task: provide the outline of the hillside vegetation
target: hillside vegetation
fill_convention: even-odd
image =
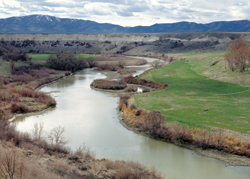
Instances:
[[[188,60],[177,61],[171,64],[153,71],[140,77],[142,79],[152,80],[156,82],[165,83],[169,85],[168,89],[153,92],[145,94],[140,94],[135,97],[136,104],[148,110],[158,110],[164,115],[167,121],[176,121],[180,123],[185,124],[192,128],[198,128],[217,127],[231,130],[247,134],[250,133],[248,125],[250,121],[249,118],[250,112],[247,110],[250,106],[250,91],[249,87],[239,86],[237,78],[241,78],[243,76],[249,76],[248,72],[241,74],[234,72],[230,72],[225,66],[223,59],[224,52],[213,52],[215,53],[199,54],[182,54],[181,56],[189,57]],[[248,78],[241,80],[241,83],[246,86]],[[216,65],[210,66],[215,60],[220,60]]]

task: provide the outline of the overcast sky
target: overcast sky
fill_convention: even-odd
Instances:
[[[84,0],[86,1],[80,0],[0,0],[0,18],[5,18],[15,16],[22,16],[36,14],[50,15],[64,18],[72,18],[88,20],[92,20],[101,23],[110,23],[125,26],[150,25],[157,23],[170,23],[182,21],[185,21],[201,23],[206,23],[216,21],[225,21],[250,19],[250,0]]]

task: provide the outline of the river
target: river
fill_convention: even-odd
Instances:
[[[68,146],[73,150],[77,148],[83,143],[91,148],[96,154],[96,158],[107,158],[115,160],[132,160],[137,161],[148,166],[153,166],[167,178],[176,179],[250,179],[250,173],[249,167],[238,167],[228,166],[218,160],[199,155],[193,151],[173,145],[169,143],[159,141],[139,135],[127,129],[119,123],[117,108],[118,104],[118,98],[108,93],[90,88],[90,84],[94,79],[107,77],[105,75],[90,69],[86,69],[76,73],[69,77],[62,80],[46,86],[41,89],[41,91],[50,92],[57,102],[57,106],[40,114],[35,114],[17,117],[15,121],[19,131],[27,132],[31,132],[35,123],[44,123],[45,137],[49,131],[55,127],[60,126],[64,127],[66,131],[64,137],[69,140]],[[148,66],[137,67],[137,75],[149,67]],[[114,71],[113,76],[117,76]]]

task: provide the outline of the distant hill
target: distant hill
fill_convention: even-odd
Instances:
[[[82,20],[66,18],[60,18],[52,16],[44,15],[29,15],[31,16],[12,17],[4,19],[0,19],[0,33],[169,33],[204,32],[250,32],[250,21],[246,20],[236,21],[225,21],[215,22],[204,24],[189,22],[168,23],[162,24],[155,24],[151,26],[147,26],[125,27],[121,26],[107,23],[99,23],[92,21],[86,20]]]

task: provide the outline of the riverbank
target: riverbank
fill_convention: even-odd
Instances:
[[[16,157],[16,168],[18,169],[23,166],[22,171],[16,170],[14,175],[15,177],[38,178],[104,178],[126,178],[130,177],[139,178],[156,178],[163,179],[154,168],[150,169],[136,162],[119,160],[114,161],[107,159],[97,159],[93,156],[89,155],[90,149],[83,146],[84,151],[69,152],[65,150],[66,153],[54,150],[52,144],[42,142],[42,143],[35,141],[34,136],[27,137],[31,134],[26,133],[24,134],[13,129],[9,130],[15,135],[6,136],[1,134],[0,145],[1,150],[0,154],[0,158],[5,160],[4,152],[8,153],[12,157]],[[58,77],[45,83],[41,84],[35,88],[36,90],[48,84],[54,83],[55,81],[59,82],[63,82],[62,78],[67,81],[68,77],[72,78],[74,76],[68,75],[70,76]],[[1,130],[10,128],[5,126],[4,128],[0,127],[0,132],[4,132]],[[37,173],[38,176],[34,177],[31,173]],[[33,168],[28,164],[32,163]],[[24,115],[30,115],[31,113],[27,113]],[[42,172],[44,177],[40,177]],[[38,114],[42,114],[41,110]],[[22,116],[18,115],[18,119]],[[37,116],[38,113],[33,113]],[[0,165],[5,165],[0,162]],[[3,141],[2,138],[6,138]]]
[[[248,149],[248,142],[234,137],[228,136],[224,133],[219,136],[220,134],[205,131],[205,130],[189,130],[185,127],[174,124],[176,126],[172,126],[175,131],[168,135],[169,134],[164,134],[164,132],[159,132],[163,134],[158,135],[156,131],[152,132],[152,130],[158,130],[156,129],[152,129],[153,125],[155,128],[154,124],[147,126],[146,130],[141,128],[143,127],[137,128],[139,123],[135,122],[135,117],[140,115],[138,112],[142,110],[137,110],[132,118],[128,120],[129,119],[124,120],[126,117],[119,121],[126,125],[126,127],[131,128],[138,133],[149,136],[152,138],[164,141],[173,143],[179,146],[191,149],[202,155],[213,158],[218,159],[230,165],[235,166],[250,166],[250,163]],[[143,82],[140,83],[136,78],[129,77],[125,77],[125,81],[129,83],[138,84],[145,84],[149,83],[144,79],[139,79]],[[119,104],[119,110],[124,110],[123,106]],[[140,122],[140,126],[147,125],[145,122]],[[124,102],[127,108],[130,108],[128,103]],[[149,72],[153,69],[146,71],[143,75],[147,74]],[[164,89],[168,87],[168,85],[164,85],[167,86],[157,89]],[[156,82],[151,82],[149,86],[156,86],[152,83]],[[234,142],[238,143],[239,148],[238,149]],[[171,135],[177,135],[173,137]],[[129,110],[133,110],[132,108]],[[163,136],[165,136],[165,140]],[[234,155],[234,153],[238,155]],[[244,155],[246,156],[239,156]],[[123,122],[126,121],[126,123]]]
[[[44,93],[36,90],[45,85],[61,80],[66,77],[70,75],[70,73],[65,71],[59,71],[43,68],[36,70],[30,70],[32,74],[21,74],[11,77],[2,77],[0,93],[0,100],[1,98],[0,107],[0,120],[7,120],[13,118],[17,114],[25,114],[29,113],[42,111],[48,108],[55,106],[56,102],[51,96]]]
[[[156,124],[160,128],[156,129],[155,124],[150,124],[146,124],[146,121],[137,121],[136,116],[140,116],[139,112],[140,113],[144,112],[141,110],[135,110],[135,105],[133,108],[130,106],[134,105],[134,102],[121,102],[127,105],[123,108],[121,103],[118,108],[123,111],[127,109],[130,111],[134,111],[129,114],[123,116],[119,115],[120,122],[128,129],[140,134],[148,137],[166,142],[172,143],[178,146],[193,150],[194,151],[201,155],[212,158],[217,159],[227,164],[234,166],[250,166],[250,161],[247,151],[247,147],[241,151],[234,144],[230,143],[238,141],[239,148],[243,147],[244,145],[248,145],[247,141],[240,141],[240,139],[229,137],[224,133],[220,136],[216,133],[199,130],[193,131],[184,126],[180,126],[177,124],[173,124],[173,126],[168,126],[167,129],[170,128],[175,131],[169,134],[164,134],[164,131],[157,132],[157,130],[161,130],[160,126],[165,124]],[[136,82],[136,78],[129,76],[131,77],[124,77],[130,79],[125,82],[131,82],[135,81],[134,84],[140,84],[138,79]],[[146,80],[141,80],[143,81],[142,85],[148,84]],[[167,88],[160,88],[156,90],[158,90]],[[148,118],[146,114],[144,118]],[[171,136],[175,134],[177,136]],[[165,140],[163,136],[166,136]],[[237,155],[231,153],[233,153],[239,154]],[[240,156],[242,155],[248,155],[246,156]],[[214,144],[211,143],[212,140]],[[143,127],[140,126],[147,126]]]
[[[136,178],[143,178],[150,179],[150,178],[163,179],[164,178],[153,169],[149,169],[143,165],[131,161],[127,162],[120,160],[113,161],[108,159],[95,159],[94,153],[87,147],[83,143],[77,150],[73,152],[66,148],[61,144],[50,143],[43,137],[43,128],[39,124],[36,129],[35,125],[33,129],[40,133],[34,133],[31,135],[27,133],[25,134],[17,131],[14,126],[0,121],[0,133],[1,137],[0,142],[0,162],[1,170],[0,177],[11,176],[15,178],[45,179],[46,178],[72,178],[76,179],[85,178],[105,178],[109,179],[114,178],[127,178],[131,177]],[[58,140],[62,140],[63,131],[60,130],[61,134]],[[11,160],[11,164],[7,162]]]
[[[180,147],[186,148],[187,149],[192,150],[199,154],[203,156],[212,158],[217,159],[225,163],[226,167],[227,165],[236,166],[250,166],[250,158],[246,156],[243,156],[231,154],[230,153],[214,149],[207,149],[205,150],[199,147],[197,147],[193,145],[185,143],[185,144],[180,142],[163,139],[162,137],[155,135],[151,135],[150,133],[142,131],[138,126],[136,126],[132,125],[130,121],[125,117],[122,111],[119,111],[119,120],[122,125],[127,129],[132,131],[140,135],[151,138],[157,140],[174,144]]]
[[[80,143],[85,142],[86,146],[90,146],[93,151],[95,151],[97,159],[107,158],[113,160],[137,161],[149,167],[154,166],[159,171],[167,177],[180,179],[184,178],[191,179],[198,179],[202,178],[207,179],[211,178],[232,179],[237,178],[242,179],[246,179],[249,173],[248,168],[242,167],[226,167],[219,161],[200,156],[193,152],[169,143],[151,139],[137,134],[128,130],[121,125],[117,116],[117,106],[118,98],[110,96],[110,92],[114,95],[114,91],[98,90],[90,88],[90,83],[95,79],[105,78],[106,72],[99,73],[90,68],[82,71],[77,72],[73,75],[65,79],[44,87],[40,90],[46,93],[52,93],[57,102],[57,107],[46,111],[44,114],[24,117],[18,117],[15,121],[18,131],[28,132],[32,131],[32,126],[36,123],[44,123],[44,129],[47,134],[51,129],[60,125],[65,128],[65,138],[69,140],[68,146],[74,151],[78,148]],[[142,73],[146,68],[151,68],[147,66],[143,69],[138,67],[137,74]],[[187,169],[185,166],[189,166]]]

